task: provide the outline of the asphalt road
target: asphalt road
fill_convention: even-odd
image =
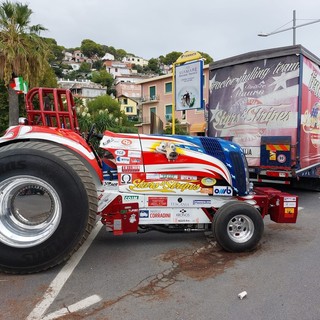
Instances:
[[[115,237],[99,227],[80,251],[65,265],[42,273],[24,276],[13,276],[0,274],[0,319],[12,320],[27,319],[43,319],[152,320],[164,319],[175,320],[203,319],[218,320],[265,320],[294,319],[315,320],[320,319],[320,270],[320,192],[288,190],[299,195],[299,205],[300,209],[297,224],[276,224],[266,217],[264,236],[257,250],[250,253],[234,254],[226,253],[219,248],[209,234],[198,233],[188,234],[165,234],[154,232],[137,235],[131,234]],[[247,291],[247,296],[241,300],[237,294]]]

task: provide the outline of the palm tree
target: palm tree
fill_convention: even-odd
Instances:
[[[30,18],[33,12],[27,5],[18,2],[13,3],[7,0],[0,4],[0,79],[3,80],[8,90],[9,98],[9,125],[14,125],[18,123],[19,112],[18,103],[18,96],[14,90],[9,86],[14,77],[21,76],[32,86],[37,85],[48,66],[48,61],[47,59],[49,51],[46,42],[39,36],[41,31],[47,30],[41,25],[34,25],[30,26]]]

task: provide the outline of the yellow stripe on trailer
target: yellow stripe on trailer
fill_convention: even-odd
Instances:
[[[266,146],[266,150],[277,152],[275,151],[290,151],[290,145],[284,144],[269,144],[267,145]]]

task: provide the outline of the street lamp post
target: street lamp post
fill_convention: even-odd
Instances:
[[[296,12],[297,11],[293,10],[293,23],[292,27],[287,28],[283,29],[268,33],[259,33],[258,36],[265,37],[275,34],[291,30],[293,30],[293,45],[297,44],[296,43],[296,29],[300,27],[306,26],[312,24],[320,22],[320,19],[315,20],[310,22],[298,25],[296,25]]]

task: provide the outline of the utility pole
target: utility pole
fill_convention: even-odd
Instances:
[[[258,36],[265,37],[279,33],[291,30],[293,30],[293,45],[296,45],[296,29],[301,27],[316,23],[320,22],[320,19],[314,20],[310,22],[298,25],[296,25],[296,10],[293,10],[293,22],[292,27],[287,28],[279,30],[274,31],[269,33],[259,33]]]

